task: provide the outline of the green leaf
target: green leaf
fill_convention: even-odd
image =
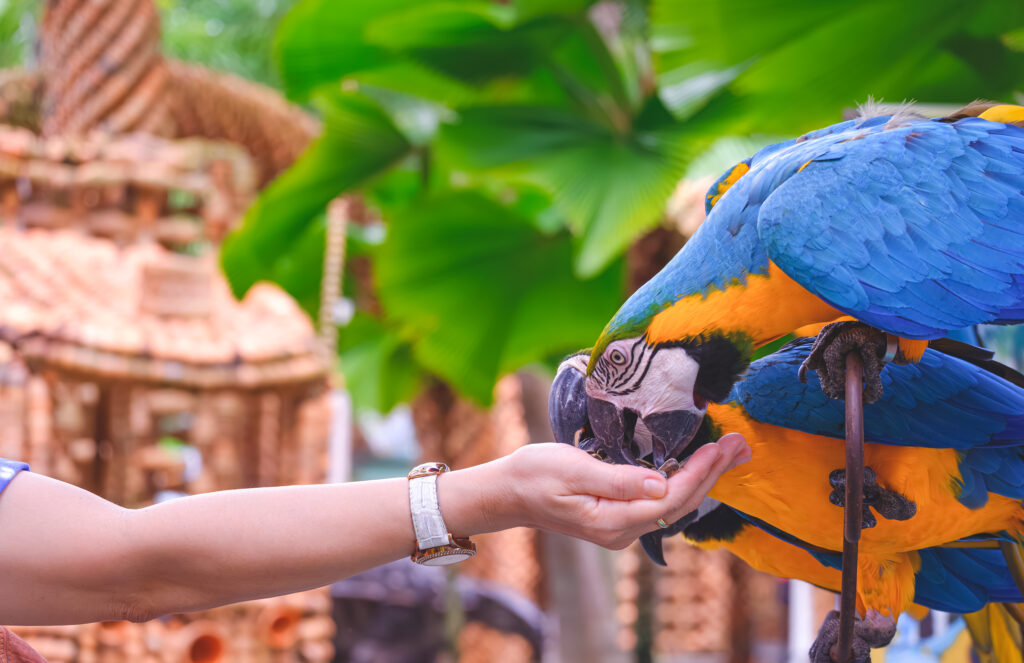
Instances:
[[[729,132],[756,130],[791,134],[833,123],[848,109],[872,96],[894,102],[906,99],[936,103],[966,103],[977,96],[1002,98],[1024,82],[1024,68],[1001,36],[1021,24],[1023,11],[1004,0],[982,0],[968,4],[954,0],[906,0],[896,12],[888,0],[869,0],[853,3],[814,2],[803,0],[653,0],[652,11],[659,78],[665,103],[680,117],[685,117],[714,95],[726,95],[741,112]]]
[[[413,356],[411,346],[393,330],[388,328],[379,320],[365,313],[359,313],[343,328],[339,330],[339,363],[356,412],[370,410],[386,414],[398,404],[411,400],[419,389],[423,375]]]
[[[370,22],[393,12],[421,5],[417,0],[348,0],[341,2],[334,0],[303,0],[292,9],[281,22],[275,38],[275,53],[286,91],[293,98],[304,99],[313,91],[325,83],[334,82],[351,73],[381,66],[394,61],[396,56],[383,47],[366,40],[365,29]]]
[[[458,121],[442,129],[440,148],[455,164],[470,169],[497,169],[506,176],[539,185],[548,191],[569,219],[574,231],[583,238],[575,262],[577,273],[584,278],[597,274],[622,253],[636,237],[659,222],[666,200],[684,172],[688,160],[704,143],[655,109],[642,115],[628,133],[622,134],[583,119],[568,110],[542,107],[480,107],[461,110]]]
[[[556,15],[569,16],[579,16],[597,0],[513,0],[512,4],[520,21],[523,21],[541,16],[552,16]]]
[[[395,12],[377,19],[368,25],[366,33],[367,40],[396,51],[425,48],[447,48],[457,44],[483,44],[515,26],[516,20],[515,11],[511,6],[487,2],[434,2],[421,4],[400,12]]]
[[[523,77],[544,62],[546,53],[570,33],[572,21],[562,17],[540,17],[519,24],[513,7],[491,2],[470,2],[448,3],[439,2],[425,4],[403,12],[397,12],[372,22],[367,29],[367,39],[395,53],[401,53],[412,60],[425,65],[457,80],[479,86],[504,77]]]
[[[274,275],[280,261],[286,259],[331,199],[345,191],[364,184],[409,154],[411,145],[377,104],[361,95],[332,91],[316,98],[324,114],[324,134],[315,141],[292,167],[271,183],[248,211],[241,227],[229,236],[222,249],[222,263],[234,291],[239,296],[258,280]]]
[[[322,270],[325,249],[326,229],[325,214],[318,214],[290,244],[287,251],[281,252],[273,263],[272,271],[265,277],[279,285],[295,298],[314,321],[318,319],[321,292]]]
[[[413,71],[397,72],[404,66],[433,70],[432,76],[442,79],[441,87],[451,93],[460,82],[480,86],[503,78],[526,76],[545,60],[546,54],[579,23],[583,10],[575,2],[563,2],[547,11],[476,0],[422,3],[405,0],[352,0],[342,3],[325,0],[304,0],[283,19],[277,35],[276,54],[288,95],[301,99],[321,85],[350,76],[366,76],[382,69],[397,90],[420,95],[423,86]]]
[[[400,325],[403,336],[412,340],[417,361],[478,402],[489,403],[498,376],[557,352],[568,352],[591,343],[621,300],[622,262],[618,262],[591,279],[580,280],[571,271],[571,237],[566,233],[543,235],[532,222],[491,199],[474,192],[447,193],[388,216],[388,236],[376,256],[375,271],[380,300],[387,317]]]

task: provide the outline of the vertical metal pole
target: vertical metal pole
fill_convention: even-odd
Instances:
[[[839,663],[851,663],[853,635],[856,604],[858,546],[861,533],[863,502],[864,462],[862,358],[855,350],[846,355],[845,395],[846,417],[846,472],[844,538],[842,557],[842,571],[839,637],[836,645],[830,656]]]

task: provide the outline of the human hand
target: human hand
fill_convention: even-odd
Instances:
[[[612,465],[595,459],[583,451],[564,444],[535,444],[524,447],[496,463],[503,464],[503,480],[492,486],[498,495],[490,507],[497,528],[521,525],[572,535],[612,549],[624,548],[641,535],[654,529],[659,518],[672,523],[696,508],[722,473],[750,459],[750,450],[741,434],[730,433],[696,451],[679,471],[667,480],[656,471],[628,465]]]

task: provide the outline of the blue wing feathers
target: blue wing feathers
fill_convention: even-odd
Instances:
[[[883,396],[878,402],[865,406],[865,440],[873,443],[955,449],[961,451],[958,500],[973,509],[986,504],[989,492],[1024,500],[1024,389],[966,361],[928,349],[918,364],[886,365],[882,372]],[[749,416],[764,423],[840,439],[846,434],[844,404],[825,397],[813,371],[806,384],[799,381],[796,370],[809,351],[811,339],[798,339],[771,355],[754,362],[734,388],[730,398],[742,404]]]
[[[681,298],[724,288],[753,274],[766,274],[771,260],[807,290],[841,310],[869,324],[903,337],[929,339],[976,323],[1024,323],[1024,129],[971,117],[950,123],[918,119],[893,127],[888,116],[847,121],[760,150],[749,161],[751,168],[722,195],[699,230],[667,266],[629,299],[609,324],[609,329],[641,329],[651,316]]]
[[[930,608],[955,613],[974,612],[990,602],[1024,602],[1024,596],[1016,586],[1000,550],[964,548],[929,548],[919,551],[921,564],[915,575],[915,602]],[[841,554],[837,551],[827,551],[810,546],[801,540],[765,522],[738,511],[739,515],[749,523],[788,543],[804,549],[825,566],[842,569]]]
[[[834,141],[820,152],[831,160],[816,159],[806,169],[781,181],[759,208],[758,232],[769,257],[800,284],[843,311],[890,332],[914,338],[936,338],[953,329],[988,320],[1019,321],[1024,310],[1024,136],[1024,130],[969,117],[955,123],[923,121],[895,129],[857,127],[859,141],[832,134],[822,140]],[[787,151],[795,151],[794,160],[807,156],[799,144],[777,153],[760,167],[766,170],[781,169]]]

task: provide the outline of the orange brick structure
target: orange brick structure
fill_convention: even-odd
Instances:
[[[317,122],[269,90],[228,75],[165,59],[159,51],[159,17],[151,0],[57,0],[48,4],[40,35],[40,70],[0,72],[0,293],[0,456],[27,460],[36,471],[72,482],[126,506],[144,506],[160,495],[325,480],[328,424],[328,358],[309,318],[285,292],[269,283],[256,286],[238,303],[217,267],[218,246],[264,183],[290,164],[317,132]],[[14,629],[52,661],[180,661],[329,661],[333,655],[334,627],[326,589],[140,624],[116,623],[74,627]]]

